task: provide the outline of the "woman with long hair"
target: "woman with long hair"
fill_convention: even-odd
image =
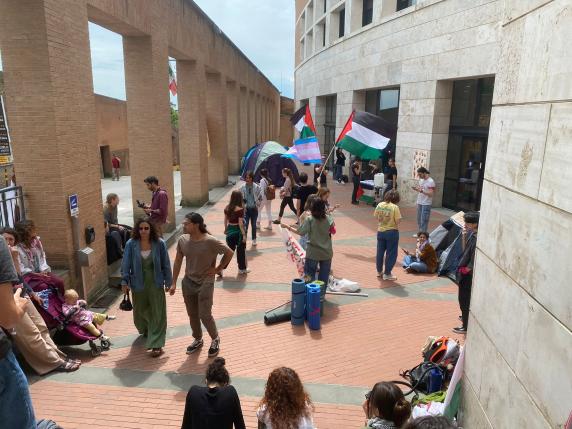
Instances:
[[[280,207],[279,215],[278,219],[273,221],[274,224],[280,224],[286,205],[293,211],[297,217],[297,211],[294,205],[293,201],[292,192],[295,181],[292,172],[289,168],[283,168],[282,174],[285,179],[284,185],[281,187],[280,193],[282,200]]]
[[[119,224],[118,217],[118,212],[119,196],[115,193],[110,193],[106,195],[106,201],[104,205],[104,220],[107,222],[110,232],[117,232],[121,236],[122,242],[123,247],[130,237],[132,230],[130,226]]]
[[[395,383],[389,382],[378,382],[373,387],[371,391],[366,394],[366,399],[362,406],[367,419],[366,424],[366,428],[385,429],[400,429],[407,422],[411,415],[411,405],[405,398],[403,393]]]
[[[207,368],[205,380],[206,386],[192,386],[187,394],[182,426],[181,429],[234,429],[242,429],[246,428],[237,391],[230,383],[230,377],[225,365],[225,358],[217,357]]]
[[[266,429],[314,429],[312,417],[313,410],[314,410],[312,402],[308,394],[305,390],[297,373],[292,369],[285,367],[281,367],[275,369],[271,372],[267,381],[264,396],[261,401],[257,412],[257,416],[259,421],[265,424]]]
[[[317,194],[319,198],[323,200],[325,202],[326,206],[327,213],[333,213],[336,209],[340,207],[340,206],[341,205],[337,204],[332,207],[329,202],[328,200],[331,194],[331,191],[326,187],[320,187],[318,190]]]
[[[165,242],[160,238],[156,226],[148,216],[137,220],[132,232],[132,237],[126,244],[121,268],[123,293],[128,293],[131,289],[133,296],[133,315],[134,323],[140,335],[146,338],[146,347],[151,350],[151,357],[159,357],[163,352],[166,337],[167,321],[167,314],[165,293],[167,289],[173,294],[175,289],[171,287],[173,282],[170,260]]]
[[[394,281],[398,279],[392,274],[392,270],[395,265],[397,259],[399,238],[399,231],[398,227],[402,217],[398,205],[400,198],[398,191],[391,190],[385,194],[384,201],[378,204],[374,212],[374,216],[378,219],[377,246],[376,261],[377,277],[381,277],[383,280]]]
[[[259,183],[262,193],[263,199],[262,206],[263,210],[261,210],[259,219],[259,223],[262,223],[262,219],[266,216],[267,226],[264,228],[271,231],[272,227],[272,223],[271,206],[272,200],[267,199],[268,191],[274,188],[272,181],[269,176],[268,170],[265,167],[260,170],[261,179]]]
[[[226,240],[227,245],[234,251],[236,250],[238,267],[239,269],[238,273],[241,275],[250,272],[247,268],[245,250],[247,237],[244,225],[243,193],[239,190],[232,191],[229,204],[224,208],[224,220]]]

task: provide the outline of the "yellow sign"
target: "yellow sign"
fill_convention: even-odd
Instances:
[[[7,164],[11,163],[11,156],[0,156],[0,164]]]

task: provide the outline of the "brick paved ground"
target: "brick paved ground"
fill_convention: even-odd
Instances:
[[[333,185],[332,203],[342,204],[335,217],[338,231],[334,239],[334,270],[336,274],[359,282],[369,298],[329,296],[321,332],[312,332],[306,327],[292,327],[289,323],[267,326],[262,323],[264,311],[289,299],[289,283],[296,274],[293,265],[287,261],[277,228],[259,233],[257,249],[248,246],[248,264],[252,272],[246,277],[237,277],[237,266],[234,260],[224,274],[224,280],[216,284],[214,310],[221,336],[221,351],[239,393],[248,428],[256,428],[255,409],[262,394],[267,375],[275,366],[286,365],[298,370],[316,405],[315,422],[319,429],[360,428],[364,420],[360,405],[364,394],[376,381],[398,379],[398,371],[415,365],[420,360],[420,349],[428,335],[451,335],[451,329],[457,322],[456,288],[448,280],[429,275],[410,275],[397,266],[394,271],[398,278],[394,283],[376,278],[375,262],[376,226],[372,207],[350,205],[350,186]],[[168,300],[168,339],[164,355],[156,360],[149,357],[133,326],[130,313],[120,312],[117,301],[109,311],[118,315],[117,320],[107,324],[106,333],[112,336],[113,348],[96,358],[91,358],[85,346],[70,350],[85,361],[77,373],[33,377],[31,390],[38,416],[56,420],[66,428],[108,427],[127,428],[180,428],[186,390],[193,384],[201,383],[208,362],[206,346],[199,354],[187,356],[184,349],[192,340],[180,291]],[[414,208],[403,208],[400,247],[414,249],[415,216]],[[212,206],[206,216],[207,226],[214,235],[223,238],[222,210],[228,199],[228,195]],[[443,221],[445,216],[433,211],[431,227]]]

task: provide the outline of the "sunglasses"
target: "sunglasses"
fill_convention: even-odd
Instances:
[[[139,227],[140,232],[142,230],[146,230],[144,231],[150,230],[150,227],[146,226],[147,227]]]
[[[365,394],[365,399],[368,400],[370,399],[371,395],[372,392],[370,391]]]

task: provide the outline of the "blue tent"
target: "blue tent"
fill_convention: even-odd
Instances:
[[[283,168],[289,168],[292,172],[295,179],[298,180],[298,170],[296,165],[292,159],[281,157],[287,150],[278,143],[273,141],[266,142],[257,144],[248,150],[244,156],[242,161],[241,174],[243,180],[247,171],[253,171],[255,176],[256,183],[261,179],[260,170],[264,168],[268,170],[269,176],[275,186],[282,186],[284,182],[282,171]]]

